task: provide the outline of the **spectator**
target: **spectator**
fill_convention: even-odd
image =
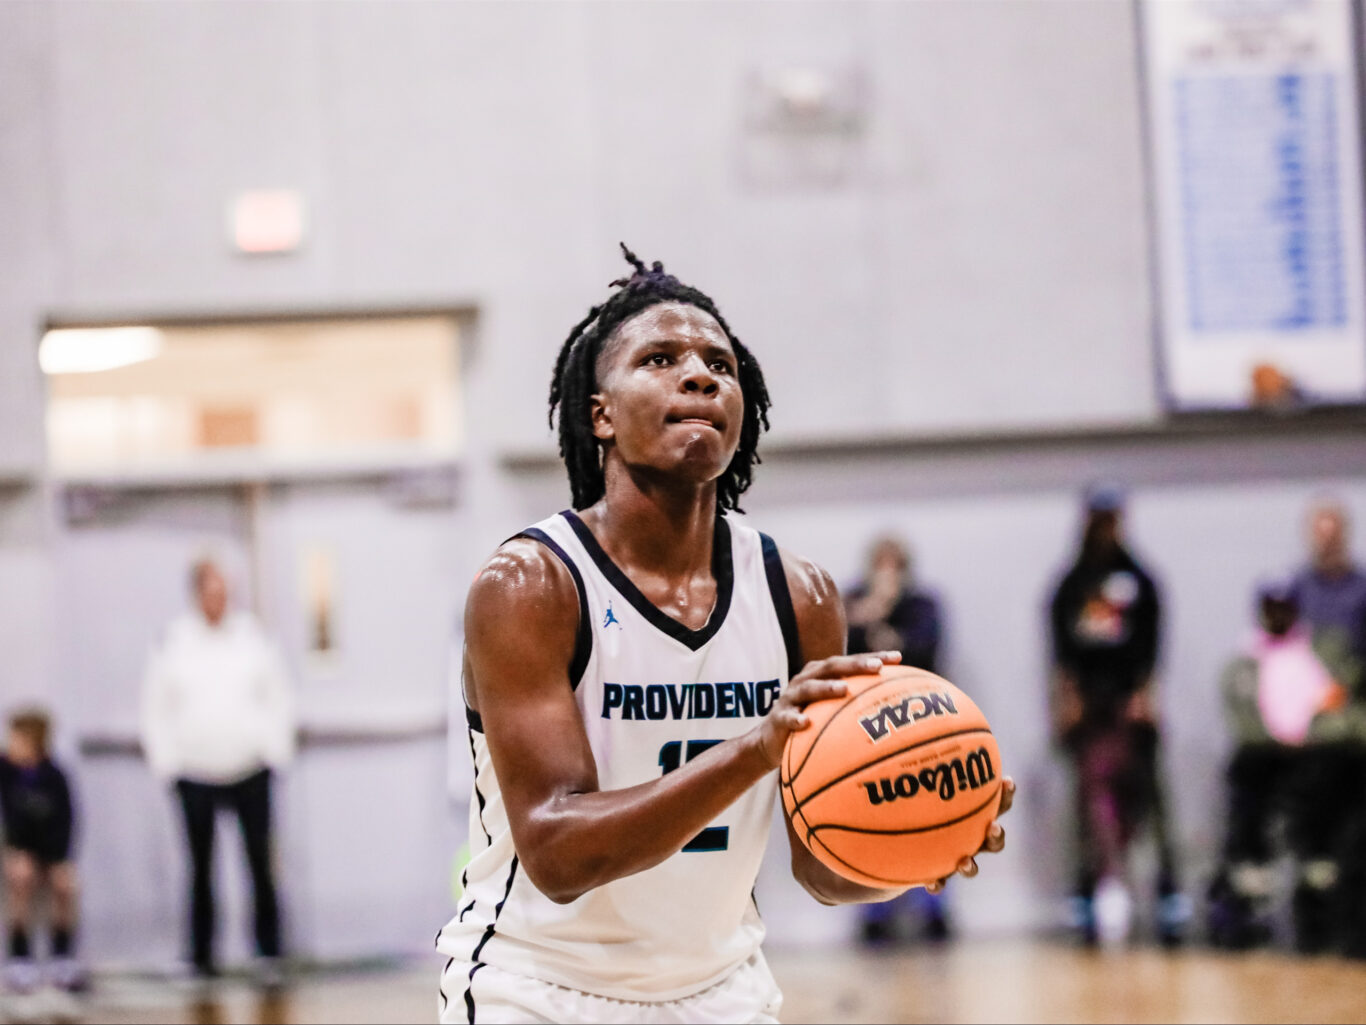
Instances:
[[[1360,825],[1360,800],[1352,800],[1351,780],[1361,777],[1362,763],[1353,735],[1358,731],[1359,713],[1347,707],[1347,691],[1338,681],[1351,660],[1339,637],[1330,632],[1313,635],[1301,618],[1293,585],[1267,585],[1258,595],[1259,626],[1242,654],[1224,670],[1221,687],[1235,748],[1227,773],[1229,796],[1227,831],[1221,865],[1210,890],[1209,930],[1212,943],[1238,950],[1264,944],[1271,939],[1270,917],[1277,878],[1273,867],[1272,822],[1283,815],[1287,843],[1298,865],[1293,909],[1295,946],[1303,952],[1318,952],[1361,933],[1361,924],[1349,921],[1341,903],[1344,848]]]
[[[1353,686],[1361,672],[1361,663],[1366,661],[1366,573],[1354,564],[1349,547],[1350,521],[1345,507],[1334,499],[1325,499],[1312,504],[1308,518],[1309,564],[1295,576],[1293,588],[1300,614],[1308,628],[1317,634],[1325,630],[1340,631],[1348,650],[1358,664],[1349,668],[1351,678],[1343,683]]]
[[[45,711],[33,709],[15,713],[10,719],[6,751],[0,758],[0,807],[4,828],[4,871],[9,929],[9,958],[5,973],[6,989],[19,1000],[36,992],[42,980],[33,945],[34,906],[45,888],[50,898],[51,960],[48,973],[51,984],[71,994],[83,988],[86,976],[75,958],[78,899],[77,872],[71,855],[74,826],[73,802],[67,777],[49,754],[50,721]]]
[[[937,673],[941,631],[939,606],[933,594],[915,588],[910,553],[899,539],[886,535],[876,540],[870,549],[865,577],[848,592],[846,601],[849,632],[848,651],[852,653],[894,649],[902,652],[902,664]],[[875,946],[895,939],[899,922],[921,920],[926,937],[935,940],[949,939],[950,929],[943,893],[933,894],[918,887],[889,902],[862,905],[861,934],[864,941]]]
[[[227,584],[217,564],[203,559],[193,566],[192,581],[197,607],[170,623],[164,642],[150,659],[144,687],[143,741],[153,773],[174,783],[184,815],[191,862],[190,932],[194,970],[201,978],[215,975],[212,858],[216,810],[224,806],[235,812],[240,822],[255,896],[255,939],[267,982],[278,979],[281,933],[271,850],[271,773],[285,765],[293,753],[295,731],[289,691],[282,660],[253,617],[243,611],[229,611]]]
[[[1054,667],[1053,711],[1056,737],[1073,760],[1076,775],[1079,854],[1074,903],[1077,926],[1087,944],[1127,936],[1133,906],[1125,880],[1128,846],[1142,824],[1152,823],[1159,846],[1158,931],[1164,945],[1179,942],[1188,911],[1177,887],[1175,865],[1158,772],[1158,734],[1152,690],[1160,637],[1160,605],[1156,584],[1123,544],[1123,492],[1107,484],[1087,491],[1083,536],[1077,558],[1058,585],[1049,608]]]

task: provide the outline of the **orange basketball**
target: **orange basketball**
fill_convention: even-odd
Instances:
[[[863,885],[886,888],[926,883],[950,875],[960,860],[979,851],[999,804],[1002,782],[999,749],[983,713],[966,694],[939,676],[910,667],[888,666],[877,675],[850,677],[846,697],[813,703],[805,708],[812,725],[789,736],[780,770],[782,799],[798,836],[817,859],[837,873]]]

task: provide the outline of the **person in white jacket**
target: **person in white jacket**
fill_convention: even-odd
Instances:
[[[293,704],[282,658],[252,615],[229,608],[227,581],[218,564],[206,558],[193,565],[191,580],[196,606],[171,622],[160,645],[151,652],[144,685],[142,716],[143,746],[153,773],[173,784],[183,809],[191,860],[190,930],[192,962],[198,976],[216,975],[214,952],[213,840],[216,811],[225,806],[235,812],[241,825],[255,897],[255,938],[258,952],[274,966],[282,951],[279,909],[272,869],[270,808],[272,772],[289,762],[296,744]]]

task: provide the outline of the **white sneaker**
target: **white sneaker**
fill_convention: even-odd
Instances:
[[[30,958],[11,958],[5,965],[3,971],[4,988],[8,993],[20,995],[32,993],[41,988],[42,978],[37,962]]]
[[[81,993],[88,987],[88,977],[83,965],[73,957],[59,957],[51,960],[47,967],[47,980],[53,987],[67,993]]]
[[[1104,879],[1098,884],[1094,901],[1094,907],[1097,935],[1102,947],[1120,947],[1128,940],[1132,923],[1133,909],[1132,900],[1125,884],[1118,878],[1111,876]]]
[[[42,978],[37,964],[30,958],[13,958],[6,963],[3,970],[3,979],[6,996],[4,1007],[6,1020],[16,1022],[35,1022],[45,1016],[40,993]]]

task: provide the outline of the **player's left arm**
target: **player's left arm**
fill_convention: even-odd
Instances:
[[[809,662],[844,654],[846,635],[845,613],[837,588],[828,573],[810,561],[783,551],[782,560],[795,614],[803,661]],[[867,887],[844,878],[820,863],[801,842],[789,821],[787,825],[793,875],[813,897],[824,904],[867,903],[890,899],[905,891],[900,889],[885,890]],[[1004,846],[1004,829],[993,821],[981,852],[998,853]],[[1003,781],[998,817],[1010,808],[1015,790],[1014,782],[1007,776]],[[957,872],[969,878],[978,872],[974,857],[966,857],[958,865]],[[947,880],[936,880],[925,887],[932,892],[938,892]]]

